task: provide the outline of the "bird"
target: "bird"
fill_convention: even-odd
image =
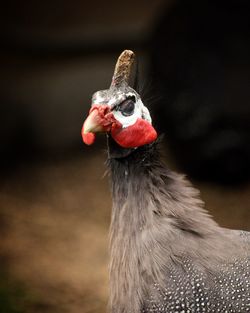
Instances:
[[[184,175],[176,173],[169,168],[162,159],[160,149],[161,137],[153,125],[151,116],[140,95],[129,84],[135,53],[130,50],[124,50],[117,60],[110,88],[93,93],[91,108],[81,130],[82,139],[86,145],[93,145],[97,133],[106,133],[108,150],[107,165],[109,169],[113,202],[110,227],[110,261],[109,270],[110,282],[109,309],[111,313],[189,313],[206,312],[241,313],[250,312],[250,232],[220,227],[205,209],[198,190],[194,188]]]

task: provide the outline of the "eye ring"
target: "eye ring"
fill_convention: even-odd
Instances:
[[[125,100],[121,103],[119,104],[118,109],[124,117],[125,116],[130,116],[134,113],[135,103],[135,97],[133,96],[131,97],[130,97]]]

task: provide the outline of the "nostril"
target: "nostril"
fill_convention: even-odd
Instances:
[[[103,105],[99,107],[99,112],[103,114],[104,115],[108,114],[110,111],[110,109],[108,105]]]
[[[100,117],[102,118],[106,118],[106,116],[110,111],[109,107],[106,105],[102,105],[98,107],[98,112]]]

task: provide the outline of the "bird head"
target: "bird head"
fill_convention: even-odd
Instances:
[[[134,53],[129,50],[124,50],[117,61],[110,89],[98,91],[93,95],[91,108],[82,128],[82,137],[85,144],[90,145],[95,141],[95,133],[100,132],[105,132],[110,134],[115,142],[120,146],[124,148],[133,148],[152,143],[157,137],[157,133],[152,125],[150,114],[147,108],[143,103],[139,94],[132,88],[128,84],[128,82],[134,57]]]

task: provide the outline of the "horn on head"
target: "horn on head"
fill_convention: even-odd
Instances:
[[[129,79],[131,72],[132,65],[134,60],[135,56],[134,52],[130,50],[124,50],[120,55],[117,61],[114,72],[112,80],[111,87],[118,87],[125,84],[128,84]]]

